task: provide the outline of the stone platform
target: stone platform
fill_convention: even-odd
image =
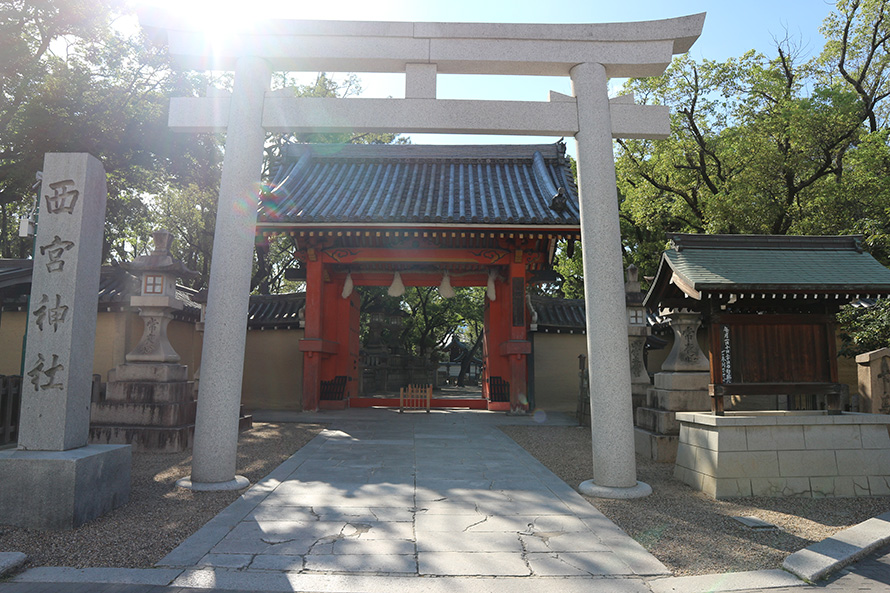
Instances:
[[[127,503],[130,491],[131,447],[124,445],[90,445],[66,451],[28,451],[14,450],[0,451],[0,476],[15,476],[15,479],[6,479],[0,491],[0,515],[5,523],[25,528],[43,530],[72,529]]]
[[[681,431],[674,477],[717,499],[752,496],[840,497],[890,495],[890,415],[852,413],[830,414],[824,411],[800,412],[729,412],[724,416],[693,412],[677,413]]]

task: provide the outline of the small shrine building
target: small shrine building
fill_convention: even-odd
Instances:
[[[701,314],[703,326],[707,327],[712,411],[723,415],[725,396],[788,396],[786,407],[793,409],[811,409],[822,406],[815,399],[838,411],[847,388],[838,378],[835,315],[841,306],[858,300],[890,296],[890,271],[862,249],[861,236],[669,235],[671,248],[665,251],[644,305],[652,311],[691,311]]]
[[[293,145],[286,149],[261,200],[257,228],[263,237],[286,232],[294,238],[297,258],[306,277],[305,332],[299,348],[303,355],[303,410],[336,407],[322,392],[342,389],[335,402],[357,395],[359,372],[359,298],[354,286],[387,286],[394,295],[408,286],[486,286],[483,393],[491,410],[520,410],[528,407],[530,309],[527,303],[529,285],[542,280],[551,269],[558,240],[580,241],[580,220],[577,190],[562,142],[548,145],[506,145],[440,146],[416,145]]]

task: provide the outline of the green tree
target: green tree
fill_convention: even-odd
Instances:
[[[158,191],[179,175],[192,175],[180,167],[208,148],[200,138],[173,138],[166,125],[167,97],[175,91],[193,93],[202,77],[184,77],[171,73],[164,52],[144,42],[141,36],[129,36],[110,26],[123,10],[118,0],[43,0],[0,3],[0,51],[5,61],[0,67],[0,146],[0,248],[3,256],[23,256],[28,252],[31,242],[17,238],[17,218],[30,206],[32,194],[30,188],[47,152],[88,152],[100,158],[108,175],[109,198],[106,216],[104,258],[130,259],[134,247],[145,241],[151,229],[144,196]]]

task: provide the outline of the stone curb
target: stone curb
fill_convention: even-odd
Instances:
[[[14,573],[26,563],[28,557],[24,554],[19,552],[0,552],[0,579]]]
[[[738,591],[761,590],[767,590],[771,588],[805,586],[803,581],[783,570],[776,569],[744,572],[675,577],[649,580],[648,583],[653,593],[718,593]]]
[[[11,579],[15,583],[77,583],[167,586],[182,573],[182,570],[170,569],[85,568],[81,569],[65,567],[35,567]]]
[[[807,582],[814,582],[856,561],[890,541],[890,511],[840,532],[833,536],[788,556],[783,564],[783,568]]]

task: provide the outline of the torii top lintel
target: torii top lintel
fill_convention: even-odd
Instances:
[[[406,74],[405,99],[327,98],[295,97],[287,91],[266,93],[262,111],[262,127],[269,132],[445,133],[574,136],[579,130],[577,98],[551,92],[548,101],[522,101],[440,100],[436,98],[436,77],[438,73],[571,76],[572,69],[582,63],[601,64],[609,77],[634,77],[660,75],[675,53],[685,52],[701,33],[705,13],[670,19],[631,23],[553,25],[543,24],[427,23],[305,21],[268,21],[218,42],[204,33],[180,29],[172,19],[143,14],[143,26],[169,45],[170,53],[182,68],[232,70],[241,59],[263,59],[272,70],[402,72]],[[669,134],[668,107],[656,105],[635,105],[631,95],[614,99],[610,110],[611,134],[614,138],[666,138]],[[220,94],[212,97],[171,99],[169,126],[181,132],[225,132],[229,123],[229,96]]]
[[[438,72],[454,74],[483,74],[567,76],[572,67],[579,63],[592,62],[603,64],[609,77],[639,77],[660,75],[670,62],[672,55],[686,52],[700,35],[706,13],[661,20],[614,23],[566,24],[382,22],[274,20],[255,23],[238,35],[229,35],[223,41],[184,27],[174,19],[159,13],[144,12],[140,16],[143,27],[166,38],[170,52],[182,68],[232,70],[238,57],[249,55],[266,59],[274,70],[303,71],[404,72],[407,64],[436,64]]]

